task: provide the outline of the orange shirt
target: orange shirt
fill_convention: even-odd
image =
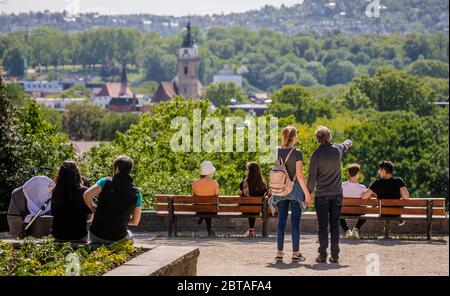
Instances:
[[[219,185],[217,181],[209,177],[206,177],[195,180],[192,185],[192,194],[198,196],[215,196],[219,194]]]

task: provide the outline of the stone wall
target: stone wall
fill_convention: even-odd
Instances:
[[[156,215],[155,211],[144,211],[142,216],[140,225],[132,228],[136,231],[157,232],[165,232],[168,228],[168,217]],[[221,219],[213,219],[213,227],[218,234],[227,233],[239,235],[244,234],[248,227],[248,223],[247,219],[237,218],[223,218]],[[425,235],[427,227],[426,222],[424,218],[415,218],[413,219],[408,219],[405,225],[400,228],[397,223],[392,222],[392,234],[404,234]],[[204,223],[198,225],[196,217],[178,217],[178,232],[190,232],[207,231]],[[315,213],[308,212],[302,215],[301,230],[302,233],[317,233],[317,221]],[[441,217],[433,219],[433,234],[438,235],[448,235],[449,231],[448,218]],[[362,230],[363,233],[373,234],[382,233],[384,225],[383,221],[369,220],[364,226]],[[269,234],[276,234],[276,229],[277,219],[272,217],[269,221]],[[256,223],[255,231],[260,234],[262,230],[262,220],[258,219]],[[356,223],[356,220],[346,220],[350,227]],[[290,222],[287,226],[287,231],[290,232]],[[289,216],[288,221],[291,221]]]

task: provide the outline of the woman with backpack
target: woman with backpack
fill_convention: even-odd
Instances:
[[[248,162],[246,168],[246,177],[242,183],[241,181],[240,188],[240,196],[264,197],[268,189],[262,173],[260,165],[256,162]],[[254,228],[256,220],[255,218],[249,218],[249,228],[244,236],[249,237],[254,237]]]
[[[293,250],[292,261],[295,262],[304,261],[305,259],[300,252],[300,223],[301,215],[312,202],[312,198],[307,188],[303,173],[303,156],[302,152],[294,147],[297,141],[297,131],[295,127],[291,126],[287,126],[282,131],[282,144],[277,151],[277,163],[270,172],[270,180],[269,185],[272,195],[269,204],[273,208],[274,204],[278,209],[277,242],[278,251],[275,260],[282,263],[284,255],[284,239],[289,207],[291,207],[291,215],[292,237]]]

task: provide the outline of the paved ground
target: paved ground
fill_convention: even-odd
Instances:
[[[292,264],[290,258],[292,249],[290,237],[287,237],[285,263],[277,264],[273,261],[276,251],[276,237],[262,238],[229,237],[209,238],[201,237],[197,234],[190,234],[183,237],[167,238],[165,233],[158,234],[152,233],[136,233],[137,243],[158,244],[178,246],[196,246],[200,248],[200,255],[198,263],[198,275],[230,276],[243,275],[269,276],[286,275],[367,275],[367,271],[376,273],[377,269],[374,263],[379,258],[379,275],[449,275],[449,237],[436,237],[430,243],[423,239],[396,239],[392,240],[374,239],[353,240],[341,239],[341,261],[339,265],[333,264],[318,264],[314,262],[318,246],[316,235],[302,235],[301,242],[301,251],[307,260],[299,264]],[[0,238],[10,238],[6,233],[0,233]]]
[[[188,246],[198,246],[200,250],[200,257],[198,263],[198,275],[223,275],[227,276],[244,275],[260,275],[264,276],[281,275],[367,275],[366,270],[376,273],[377,269],[374,263],[379,257],[379,275],[449,275],[449,254],[448,237],[436,237],[431,243],[421,239],[396,240],[341,240],[341,261],[339,265],[333,264],[318,264],[314,262],[317,252],[316,235],[302,235],[301,250],[307,260],[299,264],[292,264],[290,258],[292,248],[290,238],[286,243],[286,258],[285,263],[275,264],[273,258],[276,252],[275,237],[271,237],[266,239],[238,237],[220,238],[185,237],[169,238],[152,234],[137,234],[137,242],[156,244]]]

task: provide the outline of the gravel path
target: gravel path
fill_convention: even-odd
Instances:
[[[276,251],[276,237],[262,238],[247,238],[243,237],[227,238],[202,238],[182,237],[175,238],[157,237],[153,234],[136,234],[137,242],[156,244],[187,246],[197,246],[201,249],[198,264],[198,275],[232,276],[243,275],[267,276],[290,275],[296,276],[307,275],[367,275],[367,270],[372,275],[376,275],[378,266],[380,275],[449,275],[449,254],[448,237],[435,238],[431,243],[424,240],[355,240],[341,239],[341,260],[339,265],[333,264],[318,264],[314,262],[317,252],[317,237],[313,235],[302,235],[301,250],[307,261],[297,264],[292,264],[290,258],[292,249],[290,238],[286,242],[286,258],[285,263],[274,263],[273,258]],[[380,265],[374,265],[378,258]]]

